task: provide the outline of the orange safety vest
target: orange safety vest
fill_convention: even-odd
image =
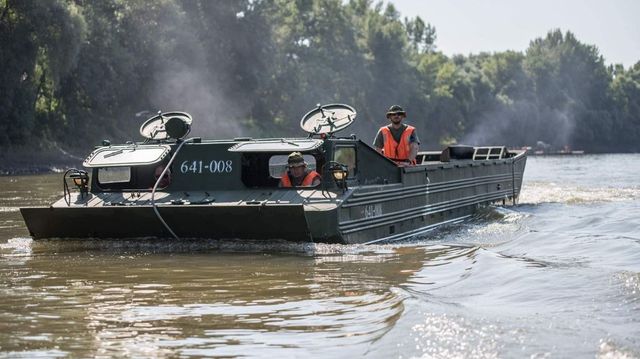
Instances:
[[[400,162],[404,162],[408,161],[410,153],[410,144],[409,140],[411,135],[414,133],[415,129],[413,126],[407,125],[401,136],[400,144],[396,142],[391,133],[390,129],[386,126],[381,127],[380,131],[382,132],[384,143],[383,152],[386,157],[392,160]]]
[[[301,187],[310,186],[316,178],[321,178],[321,176],[315,171],[310,171],[305,177],[302,182]],[[281,181],[283,189],[284,188],[288,188],[293,187],[293,186],[290,179],[288,171],[281,176]]]

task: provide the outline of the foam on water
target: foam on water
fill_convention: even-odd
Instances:
[[[519,198],[519,204],[526,204],[558,203],[571,204],[585,204],[603,202],[625,201],[636,200],[640,199],[640,187],[618,188],[591,186],[581,186],[551,182],[539,181],[529,181],[524,185]]]
[[[626,348],[620,348],[613,340],[609,339],[602,339],[595,358],[602,359],[636,359],[638,358],[637,354],[630,350]]]
[[[31,254],[32,250],[32,245],[34,242],[32,238],[10,238],[4,243],[0,243],[0,253],[4,256],[16,255],[23,254]]]

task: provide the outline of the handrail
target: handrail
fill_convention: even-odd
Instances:
[[[477,160],[502,159],[507,152],[505,146],[483,146],[479,147],[474,147],[474,151],[472,159]]]

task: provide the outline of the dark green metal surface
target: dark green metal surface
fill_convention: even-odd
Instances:
[[[465,155],[465,159],[455,158],[456,151],[420,153],[422,164],[401,168],[365,143],[354,138],[330,138],[323,140],[315,139],[254,141],[243,139],[219,141],[186,141],[176,155],[179,142],[165,142],[171,151],[161,162],[148,164],[122,161],[131,171],[130,179],[122,183],[100,183],[96,175],[99,168],[93,168],[90,193],[84,197],[74,192],[69,206],[63,199],[45,208],[22,208],[21,212],[31,234],[35,239],[65,237],[88,238],[107,238],[170,237],[170,233],[153,211],[151,189],[154,184],[158,166],[166,166],[172,155],[171,183],[154,196],[161,217],[179,238],[283,239],[297,241],[352,243],[368,243],[401,239],[427,231],[441,224],[459,221],[473,214],[478,207],[496,202],[511,202],[519,195],[526,159],[525,153],[508,153],[504,158],[475,160]],[[269,161],[271,155],[281,155],[293,147],[306,148],[303,152],[315,160],[316,169],[323,177],[323,183],[317,188],[278,188],[278,179]],[[330,167],[341,160],[349,171],[346,188],[341,188],[333,179]],[[159,144],[137,144],[139,148],[151,147]]]

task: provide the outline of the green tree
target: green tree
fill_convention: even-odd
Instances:
[[[617,141],[613,148],[620,151],[640,151],[640,143],[637,138],[640,138],[640,61],[627,70],[620,66],[614,72],[614,78],[611,85],[612,95],[614,99],[616,112],[614,112],[615,120],[614,129]]]
[[[137,128],[146,117],[159,110],[187,110],[195,117],[194,134],[216,138],[247,134],[257,136],[299,136],[298,118],[317,103],[340,102],[353,104],[360,114],[352,130],[365,140],[372,138],[378,127],[385,124],[384,112],[391,104],[400,104],[408,110],[410,123],[415,125],[426,149],[449,143],[531,145],[540,140],[559,148],[566,145],[591,151],[638,150],[640,95],[638,91],[640,64],[625,70],[622,66],[606,67],[596,47],[580,43],[572,33],[555,30],[531,42],[525,53],[510,51],[498,53],[448,57],[437,51],[435,28],[419,17],[403,19],[392,4],[370,0],[250,0],[228,1],[185,0],[107,0],[96,2],[69,0],[28,1],[0,0],[0,143],[3,147],[24,143],[35,136],[44,144],[55,142],[87,148],[105,135],[117,140],[137,140]]]
[[[65,126],[66,118],[61,110],[58,95],[60,83],[77,64],[77,55],[85,33],[85,24],[79,10],[73,3],[57,0],[37,2],[4,0],[0,2],[2,14],[0,18],[0,46],[3,50],[0,55],[0,145],[22,144],[32,136],[49,138],[48,129]]]
[[[571,32],[562,33],[559,29],[548,33],[546,37],[533,40],[526,52],[525,69],[533,82],[539,116],[536,121],[543,124],[545,131],[540,134],[540,140],[560,146],[566,145],[583,148],[588,147],[603,149],[614,141],[609,125],[610,117],[602,115],[611,107],[608,89],[611,78],[596,47],[580,43]]]

